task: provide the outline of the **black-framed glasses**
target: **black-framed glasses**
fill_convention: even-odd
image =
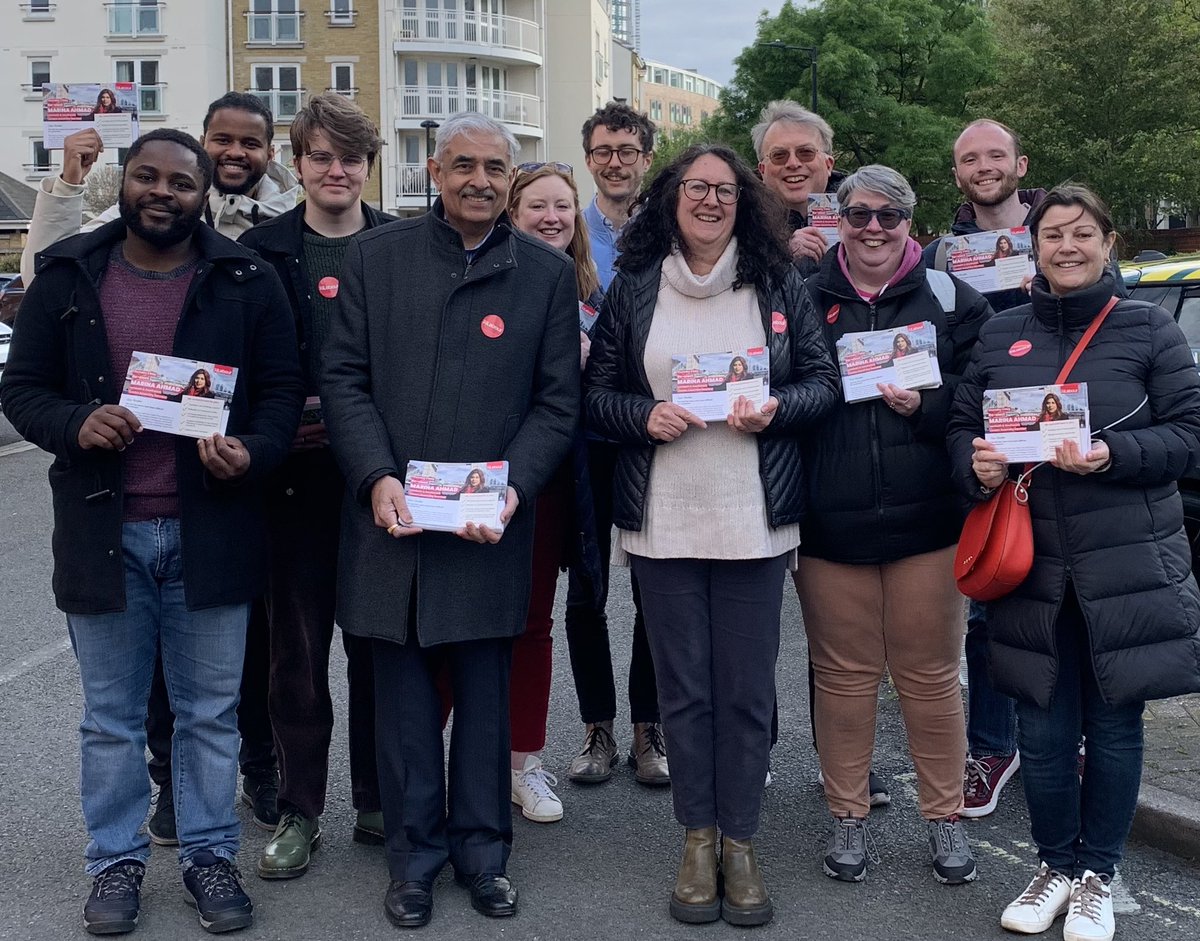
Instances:
[[[558,162],[527,162],[517,165],[517,171],[523,173],[533,173],[545,167],[550,167],[560,172],[573,176],[573,167],[569,164]]]
[[[789,162],[789,158],[794,154],[797,160],[802,163],[811,163],[823,152],[812,146],[805,145],[790,149],[782,147],[772,149],[767,155],[767,159],[772,165],[783,166]]]
[[[889,231],[894,229],[904,221],[912,218],[912,210],[889,207],[878,209],[854,206],[841,208],[839,213],[854,229],[862,229],[869,225],[872,218],[877,220],[881,228]]]
[[[646,152],[638,148],[631,146],[624,146],[616,148],[606,145],[600,145],[587,151],[587,155],[590,159],[599,164],[609,164],[614,153],[617,154],[620,164],[628,166],[633,164]]]
[[[680,186],[687,197],[692,200],[698,202],[706,199],[710,191],[715,191],[717,200],[720,204],[731,205],[738,201],[742,189],[739,185],[732,183],[712,183],[699,179],[682,179]]]
[[[338,160],[344,172],[351,174],[361,171],[367,164],[367,158],[361,154],[354,154],[336,155],[322,151],[316,151],[304,155],[311,165],[316,169],[323,172],[331,167],[334,160]]]

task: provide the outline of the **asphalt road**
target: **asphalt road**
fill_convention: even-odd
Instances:
[[[775,921],[752,935],[762,939],[988,939],[1010,937],[998,927],[999,912],[1027,883],[1036,866],[1019,788],[1009,790],[995,816],[968,824],[979,861],[980,879],[964,887],[940,887],[931,876],[897,704],[889,693],[882,694],[876,766],[892,784],[893,805],[872,815],[871,827],[882,858],[862,885],[838,884],[821,874],[819,860],[829,828],[809,739],[803,635],[794,595],[786,601],[779,678],[782,739],[773,756],[774,783],[766,794],[758,854],[777,907]],[[51,525],[44,453],[12,450],[12,430],[0,419],[0,827],[0,939],[83,938],[79,912],[90,886],[81,869],[85,839],[78,802],[77,724],[80,708],[77,669],[49,593]],[[438,939],[590,939],[607,935],[643,939],[750,936],[729,926],[689,927],[672,922],[666,906],[682,836],[671,815],[669,792],[639,787],[624,767],[611,782],[597,787],[559,786],[567,814],[559,824],[535,825],[518,817],[510,873],[521,892],[521,913],[511,922],[491,922],[471,911],[465,892],[445,874],[436,886],[434,921],[423,935]],[[396,936],[381,910],[387,875],[381,850],[353,844],[344,728],[336,731],[323,845],[305,878],[265,884],[252,873],[266,837],[240,808],[245,825],[241,865],[256,908],[256,926],[238,936],[247,939],[364,939]],[[1200,871],[1150,847],[1131,844],[1122,872],[1117,925],[1120,939],[1200,938]],[[135,937],[174,940],[204,935],[181,893],[173,852],[155,847],[143,891],[143,918]],[[559,643],[545,763],[551,771],[563,773],[582,738],[566,654]],[[618,574],[610,609],[619,668],[628,664],[630,607],[626,580]],[[334,645],[338,721],[345,717],[344,667],[339,644]],[[618,723],[618,743],[626,749],[631,735],[625,723]],[[1061,920],[1046,937],[1061,937]]]

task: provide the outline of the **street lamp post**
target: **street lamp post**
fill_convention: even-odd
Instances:
[[[431,119],[427,119],[419,125],[425,130],[426,142],[426,152],[427,160],[433,155],[432,132],[440,127],[439,123]],[[427,211],[431,210],[432,204],[432,187],[431,178],[427,162],[425,189]]]
[[[810,47],[785,43],[779,40],[765,42],[756,42],[757,46],[793,51],[799,51],[807,53],[810,61],[811,83],[811,109],[815,114],[818,108],[817,69],[818,48],[814,46]]]

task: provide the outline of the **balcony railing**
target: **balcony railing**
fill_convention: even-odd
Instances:
[[[250,89],[249,93],[259,98],[270,110],[276,123],[290,123],[302,107],[305,93],[304,89],[291,90],[269,89],[271,90]]]
[[[24,99],[25,101],[41,101],[44,96],[43,86],[39,84],[22,83],[21,87]]]
[[[397,197],[402,200],[425,196],[428,173],[426,164],[401,164],[396,167],[397,177]],[[436,183],[432,183],[431,193],[434,197],[438,194]]]
[[[407,120],[446,117],[464,111],[481,112],[505,124],[541,129],[542,125],[542,107],[540,99],[533,95],[506,91],[495,91],[455,86],[405,86],[400,89],[400,119]]]
[[[57,5],[56,3],[38,2],[22,2],[17,5],[22,12],[25,19],[53,19]]]
[[[357,97],[360,89],[357,86],[348,88],[344,87],[334,87],[330,86],[325,88],[325,92],[331,92],[336,93],[353,100]]]
[[[301,18],[305,15],[299,11],[292,13],[246,13],[248,25],[248,36],[247,43],[251,45],[302,45],[300,33]]]
[[[40,177],[44,177],[50,175],[53,170],[52,166],[46,165],[45,166],[33,163],[25,163],[22,167],[27,178]]]
[[[397,42],[461,43],[471,45],[485,45],[510,49],[534,55],[541,55],[541,28],[537,23],[515,17],[463,11],[427,10],[406,10],[401,13],[395,37]]]
[[[146,5],[134,2],[106,4],[108,11],[108,35],[113,36],[137,38],[148,37],[157,37],[163,35],[161,25],[162,4],[158,3]]]

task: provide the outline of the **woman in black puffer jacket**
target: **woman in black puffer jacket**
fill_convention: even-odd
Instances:
[[[1086,384],[1093,440],[1085,453],[1073,441],[1059,446],[1054,460],[1034,471],[1029,492],[1035,555],[1032,572],[1015,591],[988,605],[990,668],[996,690],[1017,697],[1022,775],[1041,866],[1030,887],[1005,910],[1001,925],[1014,931],[1041,932],[1066,908],[1065,937],[1112,938],[1111,880],[1133,819],[1140,782],[1144,701],[1200,690],[1200,604],[1176,481],[1200,454],[1200,380],[1183,333],[1164,309],[1127,298],[1116,303],[1066,380]],[[956,393],[948,438],[957,478],[967,496],[984,501],[1016,468],[983,437],[983,390],[1052,384],[1081,336],[1118,290],[1107,262],[1116,236],[1108,212],[1096,196],[1080,186],[1062,186],[1051,192],[1029,220],[1041,274],[1033,281],[1032,303],[997,314],[983,329],[970,371]],[[1082,784],[1077,776],[1076,753],[1080,736],[1087,736],[1087,762]]]

